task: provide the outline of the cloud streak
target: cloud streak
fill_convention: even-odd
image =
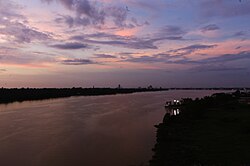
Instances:
[[[98,58],[109,59],[113,59],[118,58],[116,56],[107,54],[96,54],[95,53],[94,58]]]
[[[225,66],[218,65],[220,66],[216,65],[203,65],[195,67],[194,67],[190,69],[190,71],[199,72],[240,72],[248,70],[246,69],[248,68],[242,67],[230,67],[223,65]]]
[[[68,65],[85,65],[96,64],[98,63],[88,59],[65,59],[67,60],[63,60],[62,59],[61,64]]]
[[[70,50],[84,49],[89,48],[89,46],[85,44],[79,43],[78,43],[74,42],[76,43],[72,43],[58,44],[50,45],[50,47],[57,48],[57,49]]]
[[[8,70],[4,69],[0,69],[0,74],[2,72],[6,72]]]
[[[183,53],[181,54],[186,55],[198,50],[203,50],[210,49],[218,46],[216,45],[209,45],[199,44],[196,44],[192,45],[185,47],[177,49],[170,50],[167,52],[173,53],[177,53],[181,52]],[[185,52],[182,52],[183,50]]]
[[[235,33],[232,35],[235,37],[246,37],[247,33],[248,32],[243,31],[239,31]]]
[[[197,62],[204,64],[211,63],[223,63],[239,60],[246,59],[250,59],[250,52],[246,51],[242,52],[240,52],[236,54],[225,54],[215,57],[204,59]]]
[[[201,30],[203,33],[211,31],[219,30],[221,28],[219,27],[215,24],[209,24],[209,25],[202,27]]]
[[[92,44],[105,45],[109,45],[127,48],[136,49],[158,49],[158,48],[155,44],[156,42],[166,40],[178,41],[182,41],[184,40],[182,36],[164,36],[158,37],[156,36],[144,38],[139,38],[134,36],[126,37],[112,34],[104,33],[95,33],[97,34],[82,35],[78,35],[70,37],[69,40],[73,40],[75,41],[87,43]],[[172,33],[174,34],[178,33],[176,32]],[[169,31],[168,34],[171,34]]]
[[[164,37],[169,36],[167,37],[172,36],[182,36],[187,33],[187,32],[180,27],[178,26],[168,25],[166,26],[165,26],[162,28],[160,30],[156,35],[157,36]]]
[[[183,55],[179,55],[177,56],[170,53],[164,53],[156,54],[149,56],[145,56],[135,57],[131,56],[123,61],[138,63],[163,63],[170,64],[195,65],[206,65],[223,64],[228,62],[232,62],[240,60],[250,60],[250,52],[246,52],[248,51],[244,52],[240,52],[235,54],[225,54],[219,55],[215,57],[207,58],[198,60],[194,60],[190,58],[188,58]]]

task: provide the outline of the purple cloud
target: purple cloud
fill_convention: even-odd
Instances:
[[[51,45],[49,46],[55,48],[60,49],[71,50],[78,49],[89,48],[89,46],[85,44],[75,42],[73,43],[58,44]]]
[[[141,26],[147,24],[136,24],[132,21],[129,21],[127,18],[128,14],[128,10],[123,6],[122,7],[118,6],[106,6],[101,3],[98,3],[87,0],[58,0],[64,6],[75,13],[74,17],[66,15],[58,15],[60,16],[54,20],[58,23],[66,23],[69,27],[78,26],[82,26],[93,25],[98,27],[100,25],[104,25],[106,20],[108,19],[112,20],[115,25],[119,28],[133,28],[140,25]],[[57,0],[42,0],[43,2],[47,2],[49,3]]]
[[[75,40],[87,43],[93,44],[110,45],[128,48],[137,49],[157,49],[157,48],[154,44],[155,41],[150,39],[140,39],[135,37],[131,37],[129,38],[121,36],[109,34],[103,34],[105,33],[99,34],[100,33],[96,34],[83,36],[74,36],[69,39],[74,40]],[[89,37],[96,38],[94,39],[89,39]],[[103,40],[100,40],[101,39]]]
[[[205,32],[219,30],[220,28],[215,24],[210,24],[201,28],[201,31],[205,33]]]
[[[235,37],[245,37],[247,34],[248,33],[244,31],[240,31],[235,33],[232,35]]]
[[[245,52],[240,52],[236,54],[224,54],[217,57],[214,57],[205,59],[198,61],[201,63],[222,63],[234,61],[244,59],[250,59],[250,52],[244,51]]]
[[[132,62],[139,63],[163,63],[170,62],[175,59],[180,57],[178,56],[172,56],[171,54],[165,53],[159,53],[161,54],[156,54],[149,56],[142,56],[138,57],[130,56],[128,58],[122,61]]]
[[[0,30],[0,33],[6,35],[14,35],[15,39],[16,42],[23,43],[29,43],[34,40],[44,41],[47,40],[52,39],[51,35],[31,28],[21,23],[10,23],[9,22],[8,27],[5,28]]]
[[[159,47],[155,46],[155,42],[165,40],[178,40],[182,41],[184,39],[180,36],[160,36],[156,37],[156,36],[145,38],[139,38],[134,36],[126,37],[112,34],[104,33],[96,33],[94,34],[89,34],[78,36],[80,35],[73,36],[70,38],[69,39],[69,40],[73,40],[91,44],[108,45],[117,46],[126,48],[137,49],[159,49],[157,48]]]
[[[93,64],[97,64],[97,63],[91,60],[87,59],[69,59],[61,61],[62,64],[67,65],[86,65]]]
[[[241,52],[234,54],[226,54],[218,55],[217,57],[213,57],[199,60],[194,60],[186,59],[186,61],[182,61],[183,63],[190,64],[201,64],[205,65],[214,64],[212,65],[217,64],[224,64],[228,62],[232,62],[234,61],[241,60],[245,59],[246,60],[250,59],[250,52],[248,51],[243,51],[245,52]],[[176,63],[179,63],[177,60]]]
[[[208,49],[216,47],[218,45],[210,45],[198,44],[194,44],[196,45],[192,45],[185,47],[173,50],[168,51],[171,52],[175,52],[185,50],[191,50],[192,52],[196,50]]]
[[[111,59],[118,58],[116,56],[107,54],[95,54],[94,58],[106,58],[104,59],[108,58],[106,59]]]
[[[185,30],[184,30],[180,27],[178,26],[168,25],[166,26],[165,26],[162,28],[160,30],[156,35],[157,36],[164,37],[169,36],[167,37],[174,36],[181,36],[187,33],[186,32]]]
[[[208,65],[223,64],[227,62],[230,62],[245,59],[250,59],[250,52],[240,52],[236,54],[225,54],[219,55],[216,57],[209,58],[197,60],[193,60],[189,58],[185,57],[185,55],[184,54],[176,55],[170,54],[168,50],[168,53],[164,53],[156,54],[149,56],[142,56],[138,57],[130,56],[122,61],[125,61],[139,63],[158,63],[156,62],[171,64],[181,64],[200,65]]]
[[[153,44],[157,41],[164,40],[181,40],[181,38],[177,37],[178,38],[167,37],[163,38],[151,39],[142,39],[133,37],[129,38],[124,37],[119,39],[120,40],[112,39],[112,38],[108,40],[101,41],[101,40],[86,39],[85,37],[78,36],[74,36],[70,39],[72,39],[84,42],[93,44],[110,45],[122,47],[126,48],[137,49],[158,49],[158,47]],[[120,37],[122,36],[118,36],[116,37]]]
[[[2,35],[7,36],[6,40],[13,41],[19,43],[29,43],[35,40],[39,41],[43,41],[47,40],[52,39],[52,37],[50,33],[42,32],[28,25],[28,22],[26,17],[18,13],[18,5],[8,2],[1,2],[0,5],[0,25],[3,25],[0,29],[0,35]],[[11,39],[10,35],[11,36],[13,37]]]
[[[169,49],[168,53],[175,53],[177,55],[182,56],[190,54],[198,50],[203,50],[210,49],[218,46],[216,45],[211,45],[197,44],[193,44],[195,45],[191,45],[186,47],[170,50]]]

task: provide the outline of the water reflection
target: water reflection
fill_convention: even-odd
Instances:
[[[166,112],[164,118],[163,119],[163,123],[167,123],[169,119],[170,118],[174,116],[176,116],[180,114],[181,112],[181,108],[175,108],[169,107],[165,107]]]
[[[181,109],[179,108],[166,108],[165,106],[166,114],[169,116],[175,116],[180,114],[181,113]]]
[[[160,123],[165,112],[163,107],[166,100],[172,100],[176,98],[189,97],[196,98],[215,93],[215,91],[169,91],[165,92],[143,93],[123,95],[80,97],[75,97],[51,100],[37,101],[0,105],[0,166],[5,165],[28,165],[65,166],[117,166],[140,165],[140,163],[147,163],[153,154],[151,150],[155,143],[155,136],[156,128],[153,126]],[[174,116],[181,113],[180,108],[166,110],[169,116]]]

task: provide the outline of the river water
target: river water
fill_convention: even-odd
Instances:
[[[190,90],[186,91],[178,90],[173,91],[139,93],[120,95],[81,97],[75,97],[37,101],[28,101],[20,103],[14,103],[6,105],[0,105],[0,165],[3,166],[127,166],[147,164],[153,154],[151,150],[154,146],[156,138],[156,128],[153,126],[161,122],[165,114],[164,105],[166,100],[180,99],[186,97],[201,97],[212,94],[219,91],[192,91]]]

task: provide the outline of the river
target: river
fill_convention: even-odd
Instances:
[[[153,154],[151,150],[154,146],[156,138],[156,128],[153,126],[161,122],[165,114],[164,105],[166,100],[180,99],[186,97],[201,97],[212,94],[219,91],[210,91],[200,90],[194,91],[172,90],[174,91],[138,93],[121,95],[79,97],[74,97],[48,100],[19,102],[5,105],[0,105],[0,165],[3,166],[97,166],[127,166],[147,164]]]

